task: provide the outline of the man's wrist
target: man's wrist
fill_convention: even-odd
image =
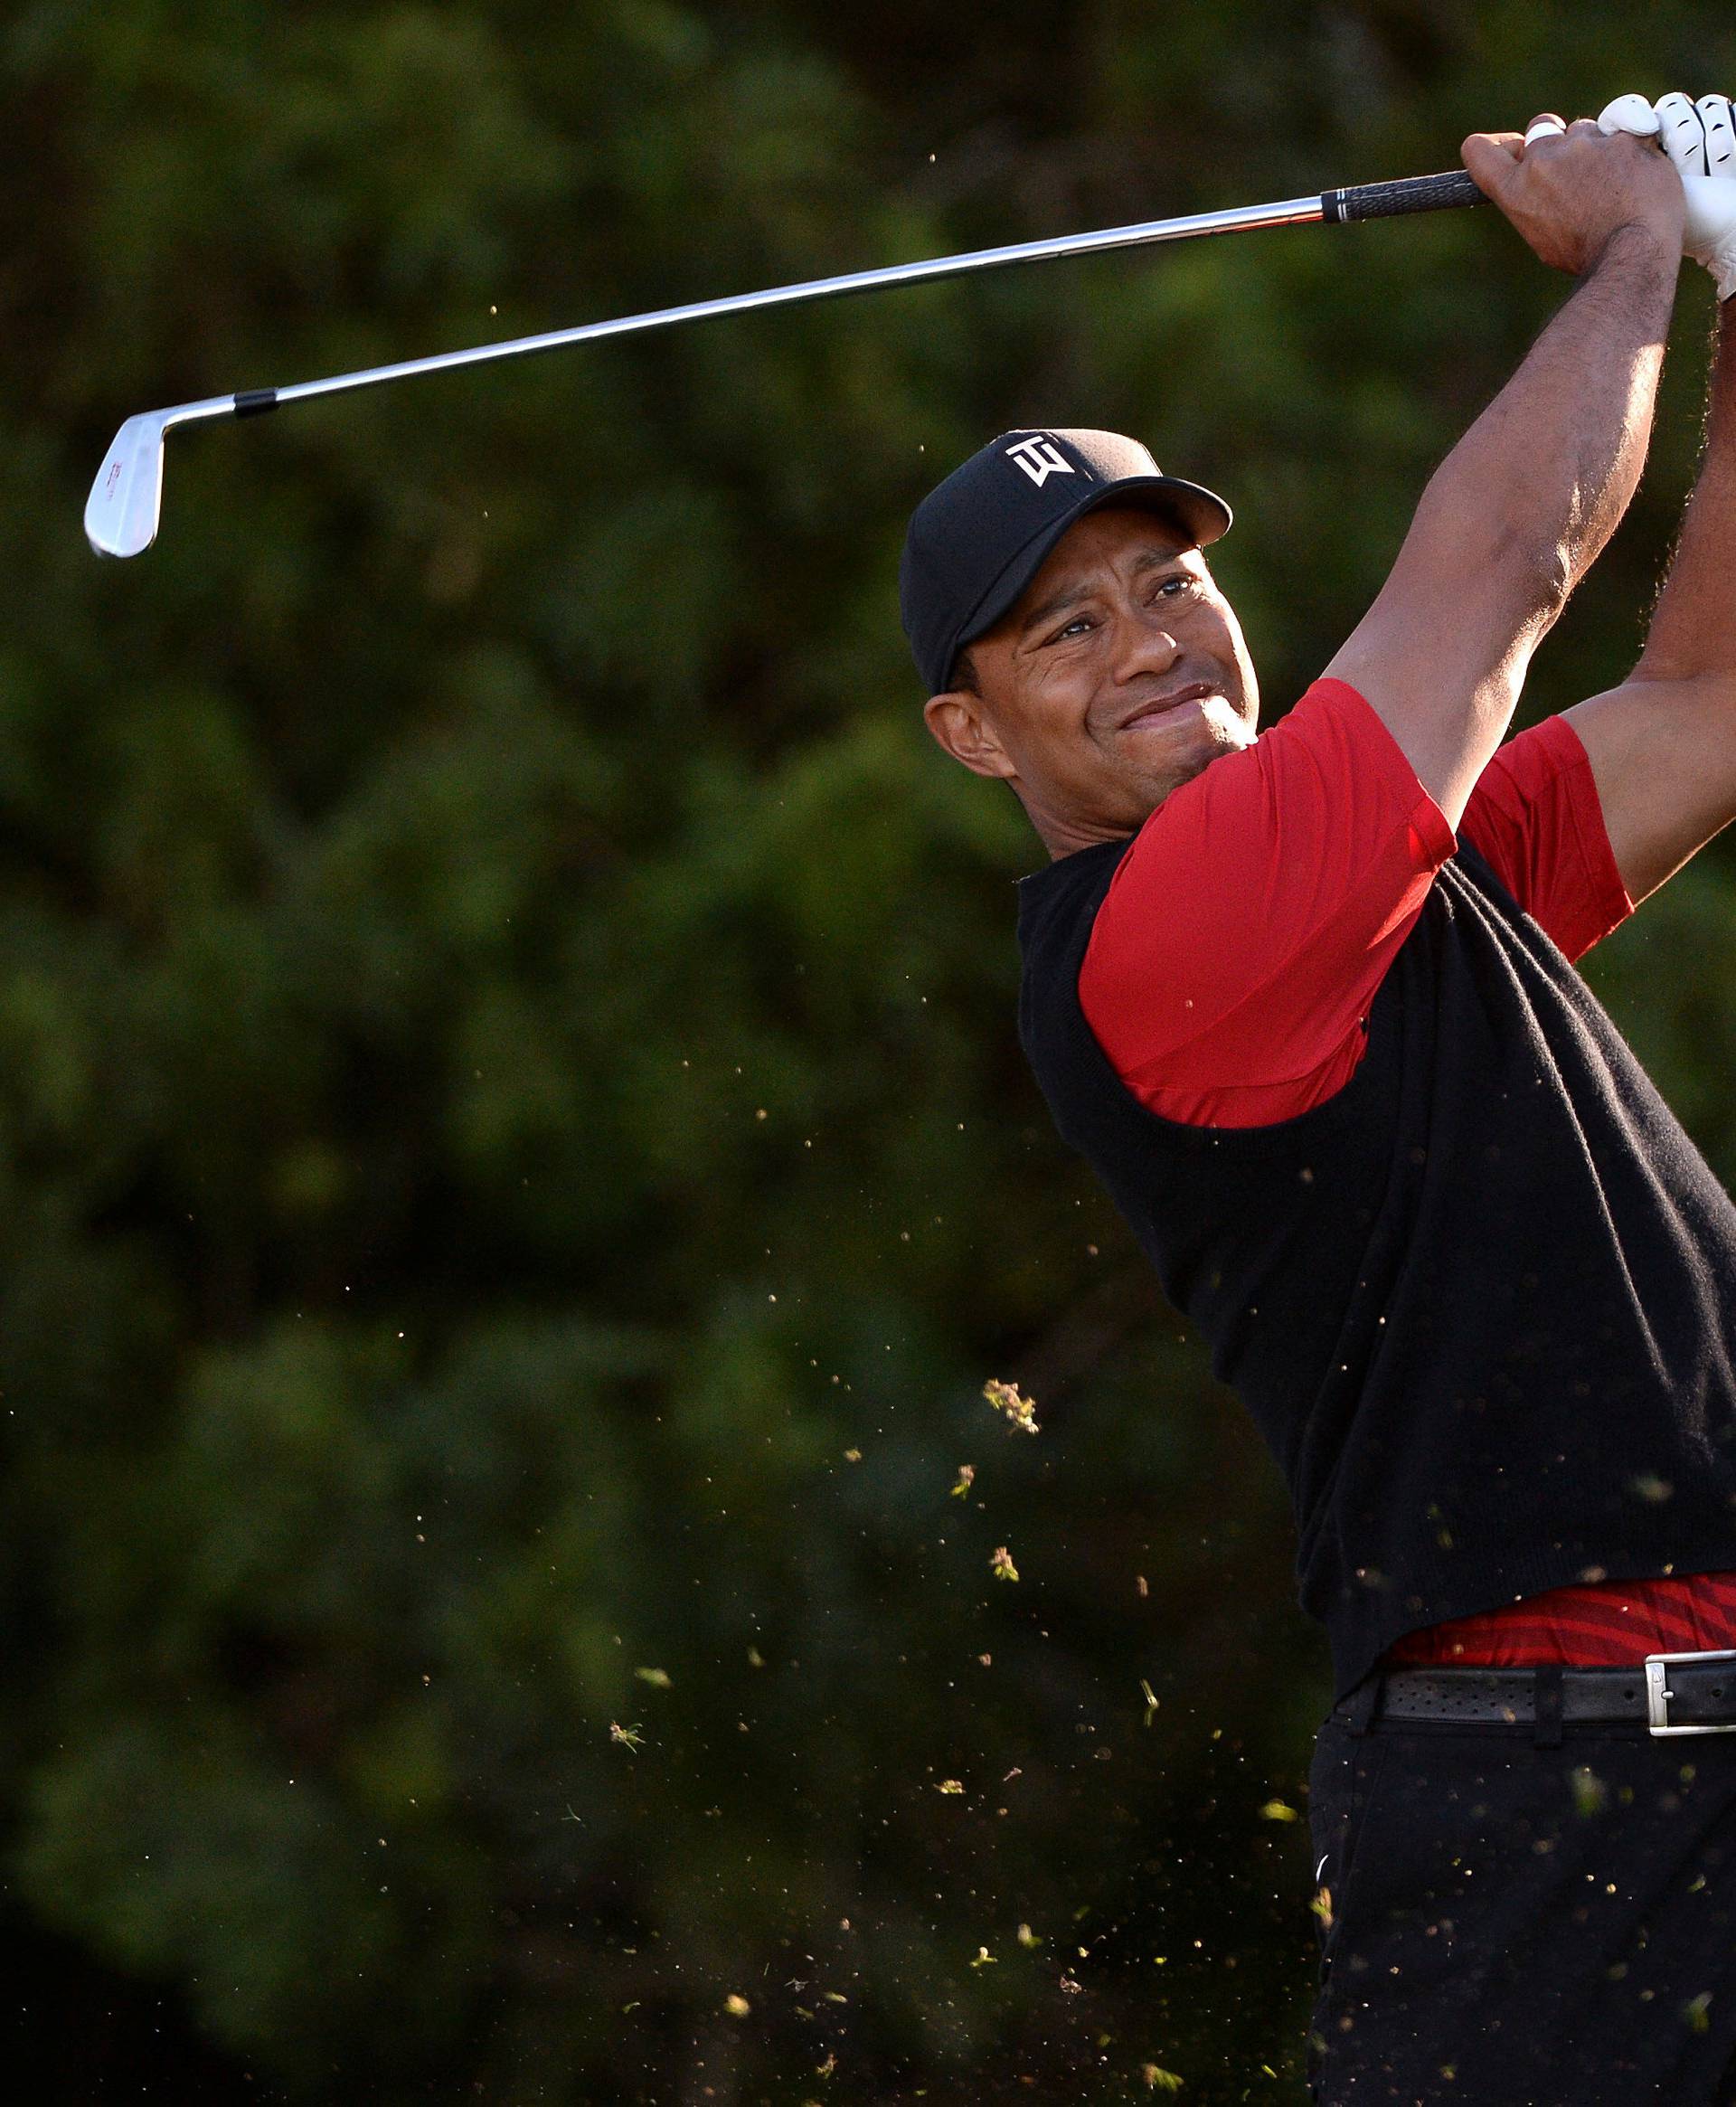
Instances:
[[[1662,271],[1673,276],[1679,270],[1682,255],[1682,235],[1679,222],[1637,219],[1623,222],[1612,229],[1583,273],[1587,278],[1614,264],[1628,269],[1648,260]]]
[[[1724,444],[1736,443],[1736,297],[1722,300],[1715,308],[1712,333],[1710,389],[1712,420],[1721,437],[1727,427],[1730,431]]]

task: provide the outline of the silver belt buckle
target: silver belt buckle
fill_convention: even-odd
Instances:
[[[1711,1723],[1674,1725],[1668,1723],[1667,1703],[1674,1694],[1665,1686],[1666,1668],[1670,1664],[1713,1660],[1736,1661],[1736,1648],[1699,1652],[1679,1652],[1651,1654],[1644,1658],[1649,1732],[1654,1736],[1705,1734],[1736,1732],[1736,1718],[1727,1723]]]

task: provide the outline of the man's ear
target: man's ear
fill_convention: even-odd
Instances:
[[[965,690],[951,690],[931,697],[925,705],[925,721],[931,734],[945,751],[974,772],[990,779],[1013,779],[1017,772],[1014,763],[983,714],[980,698]]]

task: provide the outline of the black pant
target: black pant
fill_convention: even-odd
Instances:
[[[1309,2057],[1311,2097],[1324,2107],[1449,2102],[1467,2107],[1628,2107],[1648,2101],[1681,2107],[1731,2107],[1736,2102],[1736,1734],[1655,1739],[1639,1724],[1574,1725],[1546,1729],[1369,1721],[1354,1696],[1324,1723],[1312,1767],[1310,1822],[1318,1867],[1315,1908],[1323,1947]]]

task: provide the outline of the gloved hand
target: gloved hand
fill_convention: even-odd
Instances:
[[[1599,128],[1609,134],[1623,131],[1644,137],[1657,137],[1683,181],[1686,204],[1684,253],[1704,266],[1712,275],[1721,302],[1736,294],[1736,128],[1730,98],[1715,95],[1702,96],[1696,103],[1683,93],[1670,93],[1660,99],[1655,108],[1636,93],[1619,97],[1600,114]]]

